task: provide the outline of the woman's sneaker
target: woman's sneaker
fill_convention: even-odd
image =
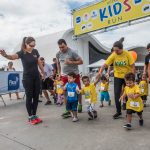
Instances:
[[[123,127],[129,130],[133,129],[132,128],[131,124],[125,124]]]
[[[44,122],[42,120],[42,118],[41,120],[38,116],[34,116],[37,122],[37,124]]]
[[[121,117],[122,113],[118,113],[118,112],[112,117],[115,119],[119,119]]]
[[[29,118],[29,123],[33,125],[36,125],[38,123],[34,116],[33,116]]]

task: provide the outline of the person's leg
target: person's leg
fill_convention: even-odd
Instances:
[[[66,111],[69,112],[67,115],[67,113],[64,115],[61,116],[65,119],[71,117],[71,113],[70,112],[72,111],[72,106],[71,102],[67,101],[66,102]]]
[[[63,82],[64,86],[65,86],[68,81],[68,77],[66,76],[61,76],[61,81]],[[66,115],[70,116],[70,112],[69,111],[68,112],[66,108],[65,112],[60,116],[68,116]],[[66,105],[67,104],[66,95],[65,93],[64,95],[64,104]]]
[[[16,94],[17,100],[22,99],[19,97],[19,93],[17,91]]]
[[[50,105],[51,103],[51,101],[48,93],[47,90],[43,90],[43,93],[47,101],[45,104],[46,105]]]
[[[137,114],[139,117],[139,125],[142,126],[143,126],[144,122],[142,112],[137,112]]]
[[[24,90],[25,88],[26,100],[26,106],[29,117],[33,116],[32,115],[32,105],[33,91],[34,88],[33,79],[27,78],[22,81],[23,82]]]
[[[109,106],[111,105],[111,102],[109,92],[107,92],[109,91],[105,92],[105,99]]]
[[[37,77],[34,81],[34,85],[33,96],[33,105],[32,110],[33,108],[32,112],[33,110],[33,115],[36,115],[37,107],[38,107],[38,103],[40,91],[40,78]]]
[[[81,113],[82,111],[82,95],[80,93],[78,96],[78,113]],[[76,75],[76,76],[75,82],[78,86],[80,90],[81,88],[80,75],[78,75],[80,74]]]
[[[9,93],[9,97],[11,101],[12,100],[11,97],[11,93]]]
[[[115,97],[116,111],[117,113],[112,117],[115,119],[119,118],[121,114],[121,102],[119,101],[121,94],[122,90],[122,86],[124,83],[124,79],[116,78],[115,76],[114,81],[114,91]]]
[[[61,103],[61,94],[57,94],[57,104],[60,105]]]
[[[71,121],[75,122],[78,121],[77,111],[78,101],[73,102],[71,103],[72,107],[71,105],[72,109],[73,115],[73,120]]]
[[[100,92],[100,100],[101,104],[100,107],[104,107],[103,103],[104,99],[104,95],[103,92]]]
[[[132,121],[132,113],[135,111],[131,110],[128,109],[127,112],[127,125],[126,123],[123,127],[127,129],[131,129],[132,127],[131,123]]]

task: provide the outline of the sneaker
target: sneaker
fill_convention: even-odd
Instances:
[[[98,118],[97,117],[97,111],[93,111],[94,115],[94,119]]]
[[[139,125],[142,126],[143,126],[144,122],[144,120],[142,119],[139,120]]]
[[[44,104],[47,105],[51,105],[53,103],[50,101],[48,101]]]
[[[72,122],[76,122],[80,120],[78,118],[74,117],[72,121]]]
[[[37,120],[32,116],[33,117],[29,118],[29,123],[33,125],[36,125],[37,124]]]
[[[42,120],[42,118],[41,120],[38,116],[34,116],[37,122],[37,124],[40,123],[44,122]]]
[[[82,113],[82,105],[80,103],[78,106],[78,113]]]
[[[94,118],[94,116],[92,112],[88,112],[88,116],[89,114],[90,118],[87,119],[89,120],[93,120]]]
[[[118,113],[118,112],[112,117],[115,119],[119,119],[121,117],[122,113]]]
[[[70,112],[66,110],[61,116],[70,115]]]
[[[129,130],[133,129],[132,128],[131,124],[125,124],[123,127]]]
[[[65,115],[62,116],[64,120],[65,119],[72,117],[72,115],[70,114]]]
[[[111,99],[108,103],[109,106],[111,106]]]

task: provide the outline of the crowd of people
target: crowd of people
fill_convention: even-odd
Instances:
[[[63,39],[58,40],[59,51],[56,56],[53,60],[54,64],[50,65],[46,63],[44,58],[39,55],[38,51],[34,48],[36,45],[35,39],[32,37],[25,37],[22,43],[21,50],[13,55],[8,55],[4,50],[0,50],[0,54],[4,57],[10,60],[21,59],[23,67],[23,85],[25,89],[26,99],[26,106],[29,118],[29,122],[33,125],[43,122],[36,114],[39,100],[39,95],[43,93],[46,100],[45,105],[53,104],[49,96],[49,92],[53,96],[54,102],[57,106],[62,106],[63,104],[66,106],[61,118],[67,118],[72,117],[72,121],[76,123],[79,119],[78,114],[82,112],[82,95],[84,95],[84,100],[86,105],[88,117],[89,120],[95,120],[98,116],[96,104],[99,99],[100,103],[100,107],[104,107],[104,99],[110,107],[111,103],[111,99],[109,93],[109,74],[112,67],[114,71],[114,94],[115,98],[116,112],[113,116],[114,120],[120,118],[122,114],[122,110],[121,103],[125,105],[127,122],[123,127],[127,129],[131,129],[132,114],[136,112],[139,117],[139,125],[143,126],[144,122],[143,118],[143,114],[144,106],[146,107],[146,103],[148,94],[148,90],[147,71],[148,69],[148,78],[150,82],[150,70],[149,66],[150,58],[150,54],[146,55],[144,70],[140,81],[136,84],[135,73],[136,75],[135,66],[135,61],[131,54],[128,51],[124,50],[123,44],[124,38],[122,38],[118,41],[113,44],[112,52],[107,59],[105,63],[100,69],[95,78],[94,82],[91,82],[89,76],[84,76],[80,79],[79,69],[78,66],[84,63],[81,57],[73,50],[69,48],[65,40]],[[97,93],[96,86],[99,85],[99,98]],[[103,74],[103,72],[107,67],[108,69],[107,74]],[[150,52],[150,43],[147,46],[148,51]]]

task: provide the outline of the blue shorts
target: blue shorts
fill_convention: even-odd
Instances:
[[[102,101],[106,100],[108,103],[110,101],[110,97],[108,91],[102,91],[104,92],[100,92],[100,101]]]
[[[66,110],[70,111],[69,110],[73,111],[77,111],[78,101],[67,101],[66,108]]]

